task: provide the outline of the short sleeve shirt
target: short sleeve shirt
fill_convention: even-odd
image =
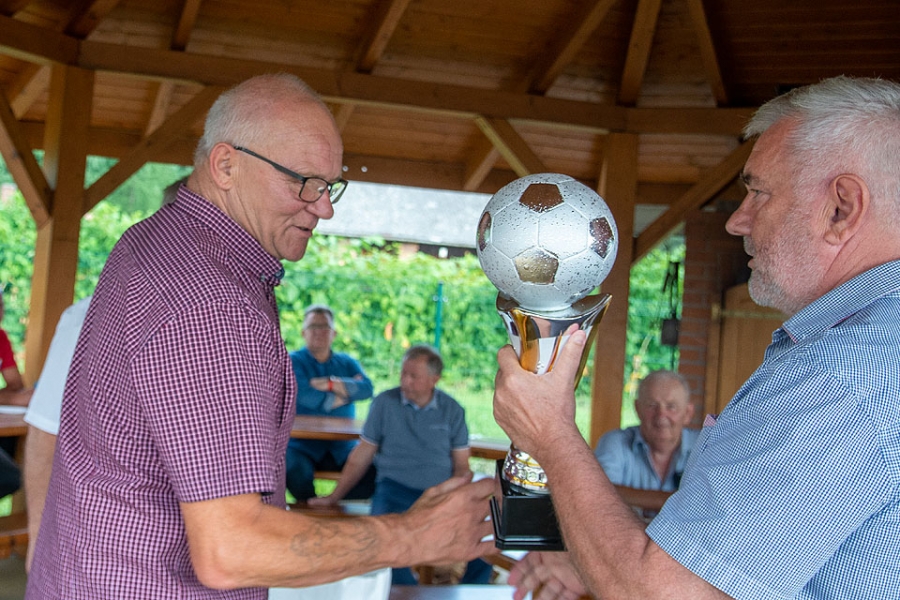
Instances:
[[[90,303],[90,296],[72,305],[64,311],[57,325],[43,368],[28,406],[25,421],[35,427],[53,435],[58,434],[62,401],[65,383],[74,353],[76,343]]]
[[[465,411],[451,396],[437,389],[430,403],[421,408],[403,398],[399,387],[377,395],[371,405],[361,438],[379,447],[374,460],[378,479],[389,479],[413,489],[424,490],[450,478],[453,472],[452,451],[468,448],[468,432],[465,420]]]
[[[2,329],[0,329],[0,369],[17,368],[17,364],[14,355],[11,343],[6,332]]]
[[[639,425],[624,429],[611,431],[601,436],[594,453],[612,483],[637,489],[671,491],[675,491],[679,485],[691,450],[699,432],[691,429],[682,430],[681,443],[673,456],[667,475],[662,481],[652,465],[649,446],[641,435]]]
[[[90,305],[66,385],[54,469],[27,592],[28,598],[232,598],[265,599],[266,589],[212,590],[200,584],[192,567],[179,504],[241,494],[260,493],[264,502],[283,507],[285,491],[284,455],[294,412],[295,383],[280,333],[273,289],[283,273],[280,263],[217,207],[181,186],[176,201],[127,231],[111,252]]]
[[[705,427],[691,455],[681,485],[647,529],[647,534],[676,561],[736,599],[871,600],[900,598],[900,372],[900,262],[891,262],[867,271],[816,300],[777,329],[760,368],[745,382],[712,427]]]

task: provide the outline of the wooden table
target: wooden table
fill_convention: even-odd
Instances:
[[[364,421],[357,419],[334,417],[299,415],[294,418],[291,434],[292,438],[319,440],[356,440],[362,432]],[[486,438],[470,439],[471,456],[478,458],[491,459],[504,459],[509,449],[509,441]]]
[[[12,414],[0,413],[0,437],[15,437],[27,435],[27,425],[24,419],[24,414]]]
[[[509,600],[512,596],[515,588],[507,585],[423,585],[419,586],[392,586],[390,591],[389,600]]]

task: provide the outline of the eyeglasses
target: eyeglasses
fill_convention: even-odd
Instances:
[[[299,174],[267,158],[242,146],[234,145],[235,150],[245,153],[267,163],[278,171],[299,181],[301,185],[299,196],[300,200],[307,203],[313,203],[319,200],[327,190],[331,204],[336,204],[347,187],[348,182],[341,178],[333,182],[329,182],[319,177],[307,177]]]

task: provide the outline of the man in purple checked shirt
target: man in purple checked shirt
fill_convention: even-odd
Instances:
[[[65,389],[57,452],[27,590],[27,598],[266,598],[266,588],[314,585],[377,569],[419,563],[469,560],[490,550],[487,502],[493,483],[456,478],[432,489],[406,514],[350,519],[317,518],[285,510],[285,450],[294,413],[295,381],[280,333],[274,290],[284,272],[279,261],[301,259],[318,220],[333,217],[332,205],[343,191],[341,138],[329,110],[307,86],[291,75],[266,75],[251,79],[224,93],[211,108],[195,157],[195,170],[172,203],[125,233],[110,255],[93,297]]]

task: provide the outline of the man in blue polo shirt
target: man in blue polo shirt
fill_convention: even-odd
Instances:
[[[372,515],[404,512],[410,508],[426,489],[453,476],[466,476],[469,472],[468,433],[464,409],[449,395],[435,387],[442,374],[443,364],[440,354],[428,345],[414,345],[405,353],[401,370],[401,385],[380,394],[373,400],[359,443],[350,454],[336,488],[329,496],[310,500],[311,506],[330,506],[343,499],[364,475],[374,461],[378,479],[372,501]],[[479,558],[468,564],[461,583],[489,583],[491,566]],[[415,585],[417,581],[409,568],[394,569],[392,583],[400,585]]]
[[[648,527],[638,520],[619,499],[574,424],[573,380],[585,342],[584,332],[573,332],[550,373],[539,377],[521,369],[511,348],[501,350],[493,413],[514,444],[534,457],[546,471],[568,553],[529,553],[509,574],[518,600],[534,589],[534,600],[590,595],[607,598],[689,598],[693,600],[881,600],[900,596],[900,266],[900,84],[883,80],[837,77],[794,90],[761,106],[744,130],[747,137],[758,137],[741,175],[748,194],[726,224],[728,232],[742,237],[752,271],[748,291],[756,303],[782,311],[790,317],[775,331],[762,363],[718,416],[708,415],[677,490]]]

